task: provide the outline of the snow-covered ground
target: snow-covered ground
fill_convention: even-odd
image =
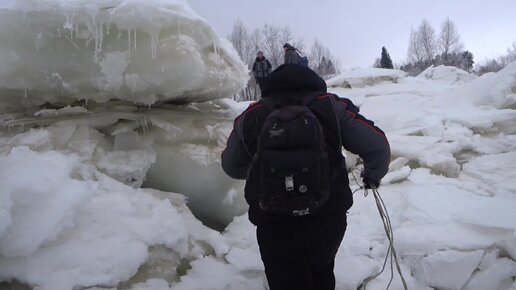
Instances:
[[[234,102],[227,98],[246,84],[247,72],[232,48],[182,1],[101,1],[36,1],[23,0],[12,10],[0,10],[0,115],[0,283],[2,289],[21,283],[43,290],[124,288],[138,290],[267,289],[253,226],[247,220],[242,182],[229,179],[220,169],[220,155],[235,118],[248,104]],[[394,232],[395,245],[410,289],[516,290],[516,62],[499,72],[478,77],[450,67],[429,68],[416,78],[395,70],[364,69],[347,72],[328,81],[329,90],[360,105],[361,112],[385,131],[391,143],[392,162],[379,190],[388,208]],[[358,191],[348,217],[348,229],[336,259],[337,289],[354,289],[381,269],[388,245],[373,197]],[[385,289],[390,277],[390,269],[367,285],[367,289]],[[179,55],[172,50],[188,38],[187,53]],[[348,164],[356,175],[361,165],[348,153]],[[117,55],[120,65],[103,66],[102,61]],[[403,289],[396,276],[390,289]],[[134,79],[145,79],[147,85],[136,85]],[[107,26],[118,35],[105,36]],[[196,81],[174,83],[178,78]],[[350,174],[353,189],[358,188]]]

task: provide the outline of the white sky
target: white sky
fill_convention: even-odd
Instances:
[[[211,24],[221,36],[228,36],[236,19],[240,18],[249,29],[262,28],[265,23],[290,27],[297,37],[301,37],[308,49],[315,36],[339,58],[343,68],[359,67],[369,67],[380,54],[382,46],[386,46],[394,62],[400,64],[405,61],[410,29],[418,27],[424,17],[429,20],[438,35],[442,21],[448,16],[456,24],[466,49],[473,53],[477,62],[489,57],[495,57],[505,53],[507,48],[516,42],[516,0],[392,0],[388,1],[378,0],[362,0],[358,1],[342,0],[305,0],[287,1],[265,0],[258,1],[240,0],[187,0],[191,7]],[[0,0],[0,7],[14,2],[14,0]]]
[[[341,0],[305,0],[287,1],[265,0],[258,1],[238,0],[187,0],[191,7],[204,18],[223,36],[228,36],[236,19],[240,18],[249,29],[262,28],[265,23],[291,27],[295,35],[303,38],[305,44],[308,48],[315,37],[332,51],[340,60],[343,68],[370,66],[380,54],[382,46],[386,46],[394,62],[401,63],[405,60],[411,27],[418,28],[423,18],[429,20],[438,35],[443,19],[449,17],[456,24],[466,49],[473,53],[476,61],[504,54],[509,46],[516,41],[516,0],[437,0],[433,1],[407,0],[363,0],[359,1]]]

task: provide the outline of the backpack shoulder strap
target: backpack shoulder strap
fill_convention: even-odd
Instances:
[[[334,120],[337,130],[337,135],[339,146],[340,149],[342,146],[341,128],[340,125],[339,117],[335,108],[336,106],[335,95],[330,93],[324,92],[314,92],[305,96],[303,100],[303,104],[309,107],[310,103],[314,101],[316,98],[321,97],[328,96],[329,101],[331,106],[331,116],[333,116],[329,118],[335,119]]]
[[[336,108],[336,104],[335,95],[333,94],[331,94],[330,101],[332,108],[333,114],[335,118],[337,127],[338,140],[339,144],[339,148],[342,148],[342,139],[340,121],[339,116],[337,113]]]
[[[274,111],[276,103],[275,99],[273,98],[263,98],[258,102],[261,102],[266,109],[270,112]]]
[[[307,106],[315,100],[316,98],[325,94],[324,92],[316,91],[314,92],[309,93],[304,96],[303,95],[302,104],[306,106]]]
[[[308,107],[310,103],[311,103],[318,97],[326,94],[326,93],[319,91],[315,91],[309,93],[302,96],[301,100],[301,104]],[[275,98],[271,98],[267,97],[269,98],[262,98],[260,101],[264,106],[270,112],[274,111],[278,102]]]

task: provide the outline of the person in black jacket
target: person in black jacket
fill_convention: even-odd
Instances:
[[[272,70],[272,66],[270,62],[265,57],[262,51],[259,51],[256,58],[252,69],[255,79],[259,86],[261,91],[263,90],[262,85],[263,87],[264,80],[268,77]]]
[[[359,109],[349,100],[327,92],[326,83],[316,73],[304,66],[293,64],[283,64],[272,72],[264,84],[261,100],[252,104],[234,120],[234,128],[227,141],[227,146],[222,155],[222,168],[229,176],[238,179],[246,179],[245,198],[249,205],[249,219],[257,228],[257,239],[268,282],[271,290],[306,289],[326,290],[335,288],[334,259],[343,237],[347,224],[347,210],[352,206],[353,200],[341,147],[360,156],[364,162],[363,180],[366,187],[379,186],[381,178],[387,173],[390,160],[390,150],[388,141],[384,133],[369,120],[359,114]],[[325,141],[329,150],[331,171],[330,192],[329,200],[314,214],[299,216],[291,216],[277,215],[262,211],[259,205],[259,188],[252,166],[262,123],[270,112],[266,105],[267,101],[309,96],[313,100],[307,105],[320,122],[323,129]]]

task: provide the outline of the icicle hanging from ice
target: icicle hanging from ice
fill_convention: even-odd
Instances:
[[[65,30],[68,29],[70,30],[70,38],[72,39],[74,38],[73,33],[74,35],[74,30],[75,26],[73,21],[74,15],[70,15],[67,13],[65,13],[65,16],[66,20],[63,26],[63,27]]]
[[[159,37],[160,36],[156,36],[153,34],[151,34],[151,55],[152,59],[155,59],[157,54],[157,44]]]
[[[134,31],[134,38],[133,36],[134,40],[133,38],[134,44],[134,49],[135,51],[137,46],[136,39],[136,32],[137,32],[135,28]]]
[[[100,38],[99,49],[103,49],[102,48],[104,41],[104,22],[102,22],[98,23],[98,25],[100,34]]]
[[[128,38],[128,52],[129,62],[131,59],[131,30],[129,29],[127,30]]]
[[[144,133],[148,132],[149,124],[149,119],[146,114],[144,114],[142,120],[142,126]]]
[[[103,30],[104,22],[99,19],[97,19],[97,14],[91,13],[90,14],[90,19],[85,22],[86,26],[89,32],[93,35],[94,41],[94,62],[97,63],[100,61],[100,55],[102,51],[102,48],[104,40],[104,35]],[[76,27],[76,38],[78,35],[78,24]]]

